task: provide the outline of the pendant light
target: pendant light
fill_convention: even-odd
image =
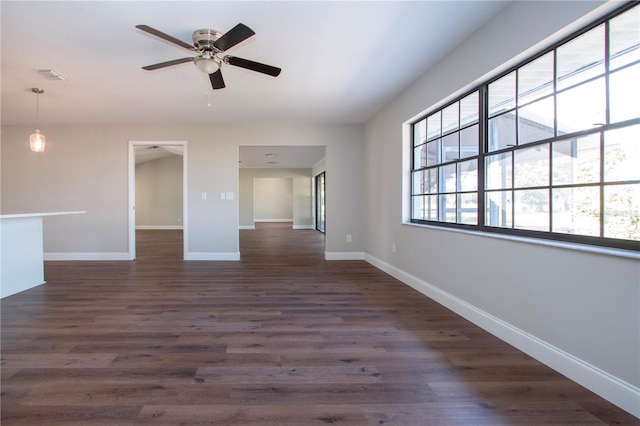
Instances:
[[[44,135],[40,133],[39,126],[39,95],[45,92],[44,90],[39,88],[32,88],[32,92],[36,93],[37,99],[37,109],[36,128],[35,133],[30,136],[30,148],[32,152],[44,152],[45,147],[46,139]]]

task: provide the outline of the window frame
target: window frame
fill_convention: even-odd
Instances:
[[[640,63],[637,59],[611,69],[610,64],[610,20],[636,7],[640,9],[640,3],[630,2],[515,65],[443,104],[428,110],[410,123],[409,213],[410,223],[415,224],[474,231],[486,233],[590,245],[629,250],[640,251],[640,240],[605,237],[603,232],[606,221],[604,214],[605,208],[604,190],[613,184],[604,179],[604,163],[605,135],[610,131],[640,125],[640,116],[614,123],[610,123],[610,77],[615,73],[633,67],[640,67]],[[421,196],[414,193],[415,172],[462,162],[477,158],[477,221],[475,225],[451,222],[438,216],[438,220],[420,218],[414,218],[414,197]],[[442,116],[445,109],[477,91],[479,93],[478,148],[477,155],[430,166],[415,167],[416,145],[416,125],[431,116],[438,113]],[[547,231],[515,228],[513,211],[515,203],[514,196],[519,189],[515,184],[515,154],[526,149],[548,146],[547,164],[549,176],[547,183],[538,189],[546,190],[548,196],[547,213],[549,218]],[[600,230],[598,236],[553,231],[553,189],[596,187],[599,191],[599,218]],[[553,173],[554,143],[583,137],[596,134],[599,139],[600,159],[599,181],[587,184],[574,182],[562,185],[554,183]],[[600,125],[560,135],[558,123],[558,95],[600,79],[604,80],[605,122]],[[558,49],[599,26],[604,26],[603,71],[558,89]],[[502,190],[512,193],[511,226],[505,227],[487,225],[486,195],[498,190],[486,188],[486,160],[491,156],[509,153],[511,158],[511,186]],[[515,130],[515,144],[490,151],[489,142],[489,85],[512,73],[515,75],[514,106],[490,117],[496,117],[502,114],[513,114]],[[518,129],[521,109],[543,99],[551,99],[553,103],[553,136],[531,142],[519,143],[520,133]],[[550,93],[519,103],[518,70],[548,54],[552,54],[552,87]],[[626,184],[640,185],[640,179],[631,179]],[[429,142],[428,129],[425,133],[425,146]],[[460,195],[460,186],[457,182],[455,194]],[[456,218],[460,217],[459,207],[456,203]],[[425,188],[421,195],[429,194]],[[625,185],[616,181],[613,185]],[[440,138],[446,133],[441,130]],[[459,124],[458,133],[463,128]],[[460,147],[460,136],[457,141]]]
[[[413,176],[414,172],[423,172],[435,169],[437,177],[436,191],[423,190],[421,197],[432,196],[437,198],[436,214],[447,216],[446,205],[442,206],[442,202],[447,196],[456,195],[455,222],[449,221],[437,222],[445,225],[450,224],[469,229],[475,225],[459,223],[461,211],[458,207],[459,197],[466,194],[477,194],[477,191],[464,190],[460,188],[458,165],[476,160],[476,169],[479,163],[479,146],[476,150],[476,155],[461,156],[461,135],[463,131],[478,126],[478,144],[480,140],[480,119],[478,111],[478,119],[462,123],[461,110],[462,101],[479,91],[473,90],[447,104],[443,107],[424,116],[412,126],[412,153],[411,157],[412,165],[411,171],[412,177],[411,211],[414,212]],[[431,116],[440,113],[440,129],[438,135],[430,138],[428,132],[428,124],[425,124],[425,139],[419,143],[415,144],[415,124],[422,122],[428,123]],[[415,156],[416,148],[424,146],[428,157],[428,144],[437,144],[437,161],[430,165],[427,157],[424,165],[416,168]],[[458,116],[456,129],[443,129],[442,124],[444,120],[441,113],[444,110],[449,108],[457,103]],[[458,150],[457,158],[448,160],[441,158],[445,151],[442,140],[456,134]],[[442,183],[442,169],[450,166],[456,166],[456,187],[454,191],[447,190],[446,185]],[[481,100],[478,92],[478,110]]]

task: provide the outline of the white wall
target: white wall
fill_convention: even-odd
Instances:
[[[408,140],[403,140],[403,123],[454,93],[467,89],[506,64],[537,43],[548,46],[560,36],[556,32],[600,6],[602,2],[514,2],[380,111],[365,126],[366,251],[368,260],[414,286],[600,394],[640,417],[638,385],[640,381],[640,262],[636,259],[548,246],[418,226],[403,225],[403,206],[408,199],[402,185],[407,178]],[[398,248],[395,254],[392,250],[392,243]]]
[[[323,158],[323,159],[318,162],[312,169],[312,174],[311,172],[312,177],[315,177],[326,170],[326,159]]]
[[[229,259],[239,257],[238,236],[239,215],[238,196],[231,200],[221,200],[219,194],[223,192],[238,193],[238,147],[242,145],[285,146],[327,146],[327,164],[333,178],[326,190],[336,198],[328,207],[327,215],[334,225],[340,223],[340,229],[327,229],[326,249],[333,252],[363,252],[361,210],[363,199],[362,188],[363,154],[363,125],[217,124],[213,125],[85,126],[46,126],[47,150],[42,154],[31,153],[26,142],[32,129],[28,127],[2,126],[1,209],[5,214],[35,211],[87,210],[87,214],[70,221],[52,218],[45,226],[45,252],[54,253],[60,258],[67,254],[86,254],[85,258],[106,253],[112,258],[128,258],[128,141],[186,141],[187,193],[187,217],[183,220],[187,231],[187,254],[197,259]],[[354,236],[353,243],[346,243],[344,236],[347,232]],[[207,200],[202,200],[201,192],[209,193]]]
[[[293,222],[293,178],[256,178],[254,181],[254,217],[255,221],[289,221]]]
[[[125,252],[127,243],[127,210],[126,206],[127,188],[127,156],[126,139],[122,144],[121,150],[115,149],[111,133],[102,128],[78,127],[60,129],[49,128],[47,132],[47,146],[44,154],[30,153],[28,143],[29,128],[10,127],[2,126],[2,147],[1,181],[2,189],[1,210],[5,213],[64,211],[79,211],[88,210],[87,214],[70,217],[51,217],[44,220],[44,252],[74,252],[99,253]]]
[[[311,188],[312,184],[311,173],[311,169],[280,169],[244,168],[239,170],[239,189],[240,227],[250,229],[254,227],[254,218],[261,219],[254,212],[254,180],[264,178],[286,178],[292,181],[292,216],[294,228],[313,228],[312,205],[312,197]]]
[[[363,258],[364,236],[363,218],[368,215],[365,208],[363,193],[364,183],[362,171],[358,165],[363,161],[363,153],[356,145],[342,146],[335,144],[327,145],[326,156],[325,196],[326,212],[326,250],[325,255],[328,260],[343,259],[354,259]],[[356,227],[340,218],[351,217],[356,218],[361,226]],[[345,188],[354,189],[355,192],[345,191]],[[347,235],[351,235],[351,242],[347,242]]]
[[[171,155],[157,159],[136,164],[135,187],[136,203],[135,216],[137,228],[169,229],[182,227],[183,205],[183,157],[179,155]]]

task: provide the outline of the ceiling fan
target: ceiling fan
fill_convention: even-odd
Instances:
[[[187,57],[141,67],[145,70],[154,70],[193,61],[199,69],[209,75],[211,83],[213,89],[223,89],[225,85],[221,70],[222,63],[243,68],[276,77],[280,74],[281,69],[276,67],[229,55],[221,56],[224,52],[242,42],[256,33],[244,24],[240,23],[224,34],[212,29],[198,29],[192,35],[193,43],[192,45],[158,30],[147,25],[136,25],[136,28],[175,44],[185,49],[196,52],[198,55],[194,57]]]

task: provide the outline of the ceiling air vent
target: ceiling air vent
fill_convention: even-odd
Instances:
[[[58,72],[52,69],[36,69],[35,71],[50,80],[64,81],[68,80]]]

